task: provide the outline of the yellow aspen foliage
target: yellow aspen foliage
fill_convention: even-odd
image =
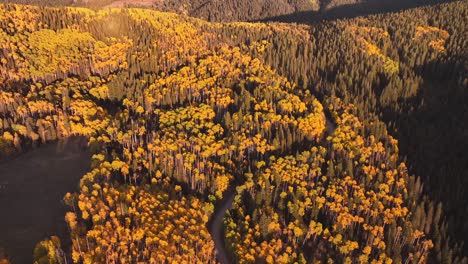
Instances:
[[[109,9],[94,11],[87,9],[0,5],[0,100],[0,147],[6,151],[76,136],[86,137],[92,168],[82,176],[77,194],[67,194],[63,201],[74,209],[64,215],[71,232],[71,255],[74,263],[216,263],[215,243],[207,227],[218,203],[228,194],[235,192],[234,203],[222,221],[225,232],[224,243],[239,263],[305,263],[309,262],[392,263],[390,256],[425,263],[431,249],[441,246],[430,239],[434,227],[416,216],[426,215],[426,203],[417,211],[422,183],[415,183],[400,155],[398,143],[376,116],[366,117],[370,110],[391,103],[385,102],[385,93],[405,94],[398,101],[418,96],[411,90],[423,80],[407,65],[427,62],[416,56],[409,56],[409,64],[400,56],[417,50],[406,40],[401,51],[392,48],[401,37],[401,31],[392,31],[392,23],[373,25],[370,18],[334,22],[318,31],[315,26],[272,23],[213,23],[188,17],[146,9]],[[450,45],[448,30],[422,25],[410,26],[409,36],[431,48],[426,57],[433,59]],[[351,55],[342,54],[329,46],[316,50],[322,36],[332,30],[341,33],[332,43],[345,43]],[[354,56],[366,62],[349,69],[346,61]],[[409,89],[397,92],[400,82]],[[337,72],[325,79],[331,68]],[[417,81],[406,83],[402,77]]]

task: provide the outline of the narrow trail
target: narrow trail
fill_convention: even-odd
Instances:
[[[224,239],[223,220],[228,210],[231,210],[233,202],[236,195],[236,190],[235,192],[237,186],[234,186],[224,193],[223,198],[218,205],[216,205],[215,211],[209,223],[208,224],[208,228],[214,242],[218,261],[224,264],[231,264],[232,260],[230,259],[228,251],[225,245]],[[326,116],[326,131],[327,135],[332,135],[336,128],[336,125]]]
[[[215,210],[214,214],[208,225],[208,228],[214,242],[218,261],[224,264],[231,264],[232,262],[229,256],[228,250],[226,249],[224,239],[224,232],[222,223],[227,211],[231,209],[234,199],[236,195],[235,186],[225,192],[224,197],[217,206]]]

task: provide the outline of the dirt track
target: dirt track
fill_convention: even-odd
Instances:
[[[228,264],[232,263],[229,257],[224,241],[223,219],[227,211],[231,208],[236,194],[235,189],[231,189],[224,194],[225,197],[216,208],[208,227],[215,245],[218,261],[224,264]]]
[[[229,264],[233,262],[230,258],[228,251],[225,246],[224,240],[223,223],[223,219],[227,211],[231,209],[234,199],[236,195],[235,188],[233,187],[224,194],[225,198],[216,206],[214,214],[211,219],[208,227],[212,237],[215,243],[215,248],[217,253],[217,257],[218,261],[224,264]],[[327,116],[326,121],[326,135],[332,135],[336,128],[336,126]]]

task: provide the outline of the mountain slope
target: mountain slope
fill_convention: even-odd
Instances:
[[[138,7],[152,8],[156,10],[176,13],[204,19],[210,21],[226,22],[235,21],[257,21],[262,20],[296,22],[308,22],[319,21],[323,19],[329,19],[353,17],[360,15],[364,15],[394,11],[431,4],[446,2],[441,0],[430,0],[426,1],[416,0],[407,1],[403,0],[389,1],[391,0],[255,0],[249,1],[227,0],[196,0],[192,1],[186,0],[48,0],[44,1],[40,0],[0,0],[0,2],[39,5],[66,6],[81,6],[95,8]]]
[[[197,261],[208,263],[217,261],[214,244],[206,226],[217,204],[228,190],[236,190],[234,205],[224,220],[227,248],[238,262],[307,262],[331,260],[337,262],[408,261],[457,263],[466,260],[447,232],[447,228],[461,228],[447,219],[437,196],[427,197],[421,179],[411,174],[399,149],[405,149],[381,120],[399,114],[408,115],[425,108],[420,101],[433,91],[421,84],[428,73],[440,72],[452,85],[454,92],[467,83],[462,71],[463,63],[466,2],[416,9],[396,14],[322,23],[315,26],[253,23],[212,23],[184,16],[142,9],[111,9],[96,11],[80,8],[42,8],[14,5],[0,5],[0,154],[4,155],[61,138],[77,135],[89,137],[92,168],[80,181],[78,190],[63,199],[71,207],[65,218],[71,230],[73,262],[128,262]]]
[[[157,10],[174,12],[201,18],[212,21],[244,21],[255,20],[303,11],[318,10],[320,3],[318,0],[264,0],[242,1],[198,0],[193,1],[183,0],[107,0],[103,1],[99,0],[49,0],[45,1],[31,0],[2,0],[0,2],[39,5],[68,6],[83,6],[97,8],[128,7],[149,7]]]

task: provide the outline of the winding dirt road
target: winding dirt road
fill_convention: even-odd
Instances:
[[[212,218],[209,223],[208,228],[215,243],[215,247],[218,261],[224,264],[231,264],[232,262],[229,257],[229,254],[225,246],[224,237],[224,232],[222,223],[227,211],[231,209],[236,193],[235,188],[233,187],[224,193],[224,199],[222,199],[215,209],[214,216],[213,214]]]
[[[228,251],[225,246],[224,237],[224,232],[222,223],[227,211],[231,209],[234,199],[236,195],[235,186],[230,189],[223,194],[224,199],[216,206],[214,214],[208,225],[209,231],[215,243],[215,248],[217,253],[217,257],[218,261],[224,264],[231,264],[232,260],[230,259]],[[326,116],[326,133],[329,135],[333,134],[337,126]]]

